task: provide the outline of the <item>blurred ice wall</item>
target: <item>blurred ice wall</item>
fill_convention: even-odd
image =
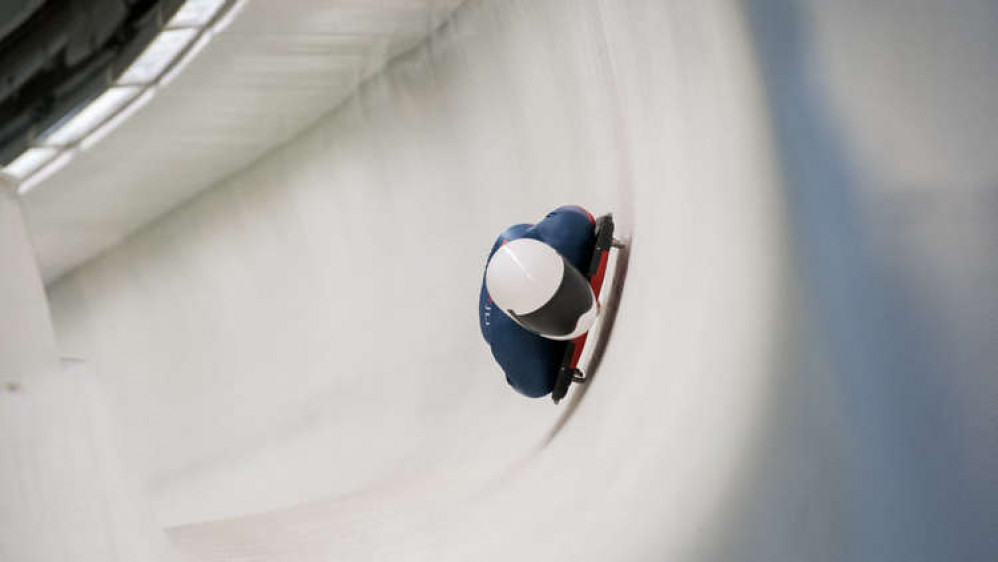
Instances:
[[[161,529],[155,524],[145,498],[137,492],[140,486],[120,461],[115,432],[98,382],[80,362],[60,363],[57,353],[44,293],[18,203],[6,185],[0,184],[0,397],[0,560],[35,562],[66,560],[103,560],[111,562],[151,562],[163,560],[184,560],[169,549]]]
[[[795,256],[815,351],[798,372],[812,380],[792,383],[794,392],[810,393],[815,412],[829,411],[828,423],[802,438],[822,440],[833,434],[842,448],[810,473],[803,483],[780,466],[808,450],[783,443],[770,451],[775,457],[760,463],[758,487],[746,493],[748,503],[729,557],[748,551],[767,559],[787,559],[790,544],[797,559],[860,560],[991,560],[998,554],[998,161],[998,2],[972,0],[952,2],[796,2],[780,0],[751,0],[745,3],[747,18],[755,38],[783,174]],[[802,496],[784,513],[786,529],[806,530],[816,511],[838,514],[826,521],[835,531],[820,539],[812,530],[789,542],[766,537],[780,490],[814,488],[834,480],[839,493],[815,503]]]

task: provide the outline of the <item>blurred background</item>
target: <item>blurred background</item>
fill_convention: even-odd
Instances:
[[[998,557],[998,6],[994,1],[632,0],[1,0],[0,19],[0,561],[637,560],[993,561]],[[629,257],[616,319],[598,372],[559,406],[513,393],[480,336],[475,311],[485,260],[495,236],[512,223],[534,222],[562,203],[614,215]]]

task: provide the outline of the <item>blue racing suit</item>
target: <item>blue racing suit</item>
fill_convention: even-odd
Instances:
[[[482,335],[491,348],[492,354],[505,373],[507,382],[517,391],[529,397],[541,397],[550,393],[569,342],[546,339],[523,328],[492,302],[483,277],[479,306],[479,318]],[[587,271],[595,242],[594,219],[582,206],[560,206],[535,225],[520,224],[510,227],[497,238],[489,254],[489,260],[503,243],[521,238],[530,238],[546,243],[557,251],[583,274]]]

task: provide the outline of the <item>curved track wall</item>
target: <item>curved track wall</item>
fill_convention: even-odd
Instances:
[[[882,225],[897,204],[877,200],[875,164],[841,177],[822,117],[853,124],[842,143],[872,136],[842,88],[855,77],[882,81],[847,55],[828,60],[861,10],[817,9],[800,15],[786,3],[553,1],[469,1],[431,40],[364,85],[350,101],[308,131],[48,289],[62,351],[89,360],[112,396],[128,459],[144,478],[161,522],[177,545],[205,560],[433,559],[438,560],[884,559],[929,559],[955,540],[969,556],[985,552],[995,493],[972,468],[994,466],[995,455],[919,442],[904,423],[914,412],[886,378],[892,373],[917,372],[914,395],[928,411],[947,411],[927,389],[943,387],[946,396],[975,397],[962,421],[936,416],[921,419],[920,429],[938,437],[974,426],[973,443],[993,443],[994,428],[964,424],[986,422],[995,387],[978,355],[953,379],[896,357],[909,340],[901,316],[879,316],[875,331],[865,322],[894,278],[870,264],[884,263]],[[475,306],[485,252],[500,229],[569,202],[616,214],[629,248],[627,279],[611,341],[596,379],[563,408],[522,399],[508,389],[478,335]],[[951,304],[952,324],[975,334],[987,321],[967,324],[964,304]],[[962,518],[933,527],[933,497]],[[950,247],[996,262],[974,238]],[[925,470],[904,473],[919,447],[932,459]],[[960,467],[961,480],[932,471],[943,457]],[[787,51],[830,71],[821,83]],[[931,263],[932,256],[907,243],[912,262]],[[922,302],[948,294],[945,282]],[[873,25],[857,32],[861,38],[881,33]],[[928,527],[918,548],[908,539]]]

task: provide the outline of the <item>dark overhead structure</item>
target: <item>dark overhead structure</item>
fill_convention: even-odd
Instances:
[[[0,165],[6,165],[31,146],[35,138],[59,123],[107,89],[114,81],[157,35],[159,31],[182,4],[184,0],[0,0]]]

